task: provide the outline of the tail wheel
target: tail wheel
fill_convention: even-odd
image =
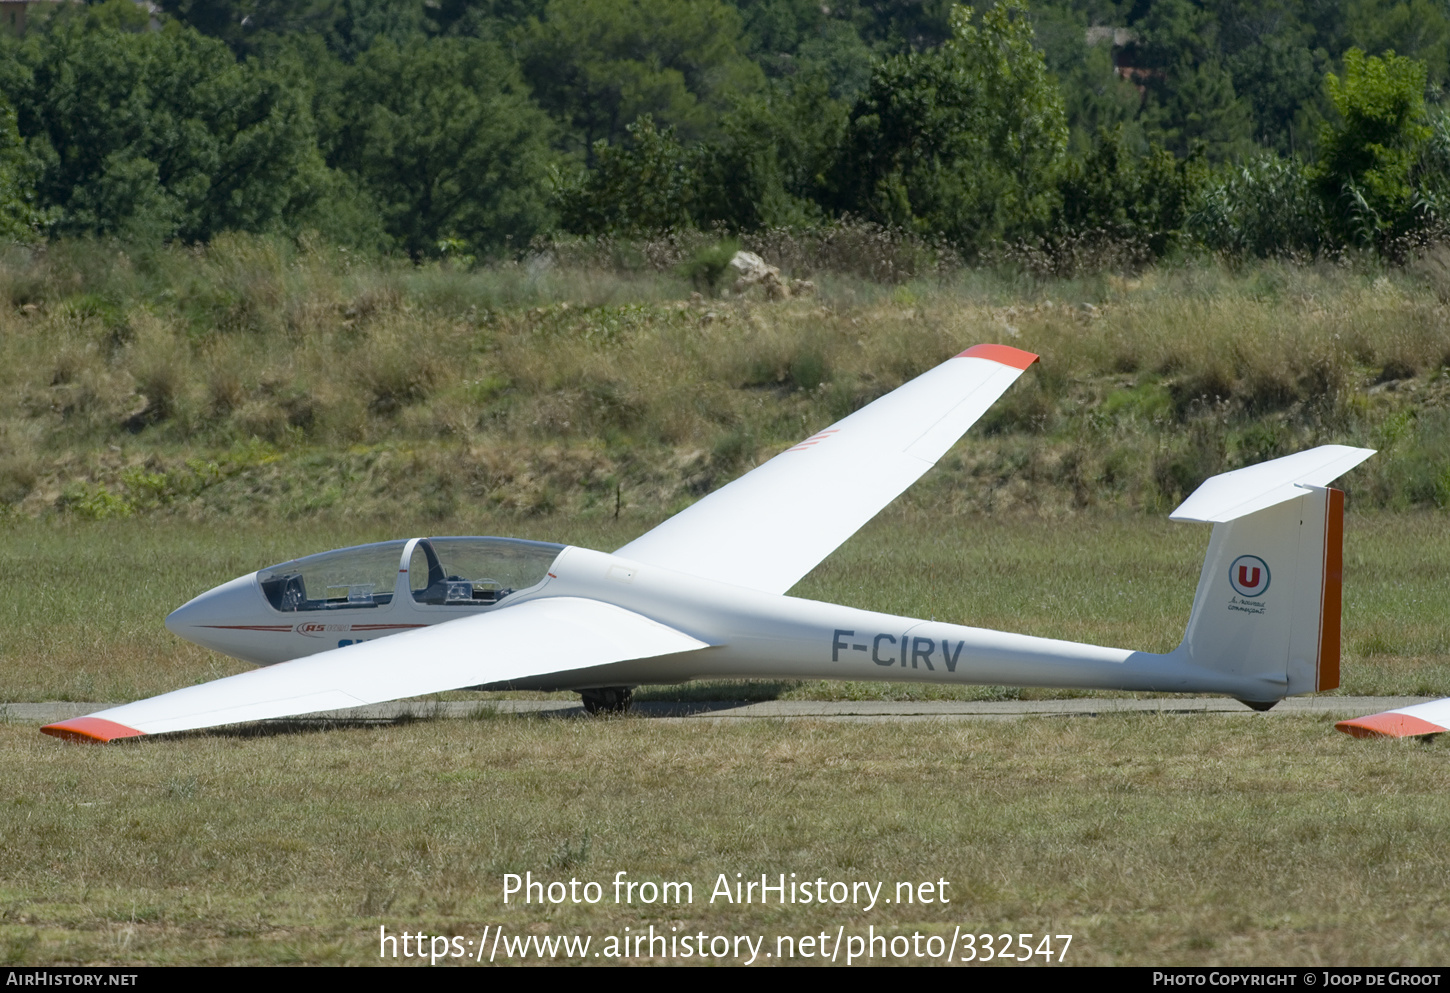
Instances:
[[[580,691],[583,706],[588,714],[616,714],[628,711],[632,702],[633,687],[605,687]]]

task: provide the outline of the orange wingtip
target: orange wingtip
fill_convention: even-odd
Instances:
[[[972,346],[954,357],[970,357],[991,360],[1015,368],[1024,370],[1039,359],[1039,355],[1006,345],[986,343]]]
[[[1336,723],[1336,729],[1356,737],[1395,737],[1418,736],[1443,733],[1448,729],[1410,715],[1394,712],[1385,712],[1378,714]]]
[[[46,726],[39,729],[44,733],[71,741],[102,743],[121,738],[139,736],[146,733],[118,723],[94,717],[81,717]]]

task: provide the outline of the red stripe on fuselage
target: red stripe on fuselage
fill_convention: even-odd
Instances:
[[[289,632],[293,630],[293,625],[287,625],[283,626],[275,625],[198,625],[198,627],[202,627],[214,629],[235,630],[265,631],[272,632]]]

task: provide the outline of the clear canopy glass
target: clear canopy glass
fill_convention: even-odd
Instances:
[[[406,540],[396,540],[334,550],[286,562],[260,571],[257,576],[263,592],[272,606],[281,611],[294,611],[369,608],[391,603],[399,562]]]
[[[493,605],[516,591],[530,588],[543,581],[551,565],[565,546],[559,544],[493,537],[436,537],[421,540],[413,553],[409,568],[410,587],[415,602],[443,606]]]
[[[485,606],[495,604],[511,594],[540,584],[565,545],[494,537],[439,537],[420,539],[409,562],[409,584],[415,603],[444,606]],[[391,603],[400,559],[407,540],[396,540],[334,550],[286,562],[259,571],[258,578],[263,593],[274,608],[284,612],[374,608]]]

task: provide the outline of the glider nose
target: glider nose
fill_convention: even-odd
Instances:
[[[214,591],[210,591],[194,598],[171,612],[165,619],[165,625],[170,632],[182,638],[192,638],[194,628],[204,627],[212,612],[209,608],[208,601]]]
[[[230,581],[196,597],[170,613],[165,622],[167,629],[178,636],[210,648],[217,648],[219,638],[223,640],[226,632],[243,630],[256,625],[254,615],[261,613],[264,606],[253,573]]]
[[[172,611],[165,619],[165,626],[172,633],[185,638],[190,627],[194,626],[194,622],[197,612],[196,608],[197,598]]]

